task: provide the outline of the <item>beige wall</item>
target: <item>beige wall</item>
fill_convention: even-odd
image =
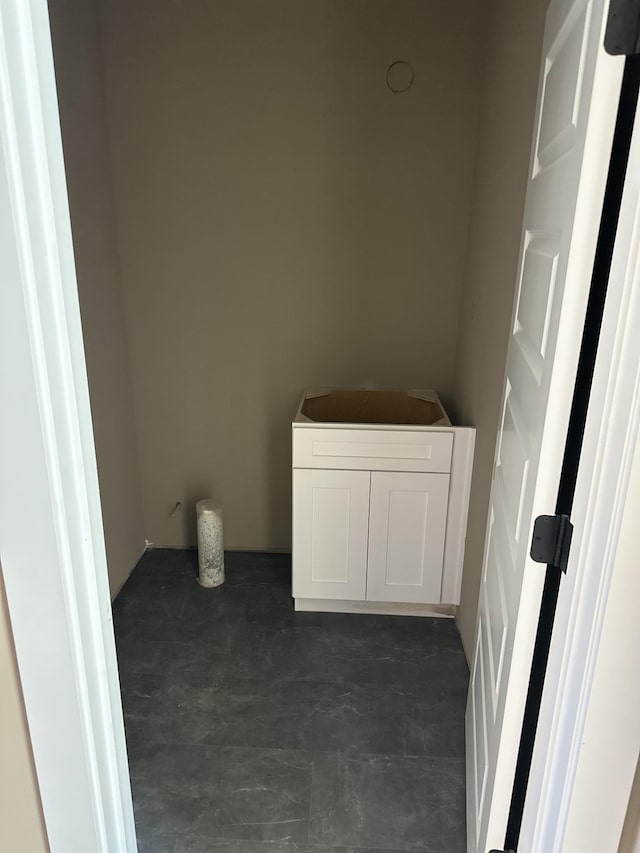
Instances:
[[[461,602],[458,621],[467,655],[472,651],[485,531],[509,329],[512,312],[528,168],[547,0],[491,0],[487,29],[486,55],[488,59],[483,88],[474,196],[464,276],[455,377],[456,412],[461,422],[477,426],[477,435]]]
[[[90,0],[50,0],[50,13],[78,282],[92,410],[111,591],[115,592],[122,584],[135,564],[144,547],[142,511],[130,372],[114,214],[113,194],[96,5]]]
[[[29,735],[25,716],[21,689],[16,662],[2,574],[0,569],[0,850],[30,853],[45,853],[49,849],[44,824]]]
[[[308,385],[364,385],[452,388],[460,294],[475,143],[482,2],[426,3],[421,0],[230,0],[159,3],[148,0],[103,0],[102,32],[117,213],[139,443],[146,537],[158,544],[177,545],[193,541],[192,502],[211,493],[224,501],[227,545],[287,549],[290,545],[290,422],[302,389]],[[405,94],[393,95],[385,86],[386,66],[401,57],[415,66],[415,86]],[[182,519],[168,517],[178,499],[187,507]]]
[[[629,800],[619,847],[618,853],[639,853],[640,849],[640,761],[638,761]]]

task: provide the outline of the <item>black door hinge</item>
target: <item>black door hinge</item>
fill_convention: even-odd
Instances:
[[[542,515],[535,519],[530,552],[531,560],[558,568],[561,572],[566,572],[573,530],[573,526],[567,515]]]
[[[611,0],[609,6],[604,43],[605,50],[612,55],[636,55],[640,53],[640,0]]]

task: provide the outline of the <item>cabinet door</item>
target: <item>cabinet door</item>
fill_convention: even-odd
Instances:
[[[293,473],[293,596],[299,598],[314,598],[352,600],[364,600],[366,593],[367,555],[370,473],[365,471],[315,470],[295,469]]]
[[[439,474],[374,472],[371,476],[371,485],[368,566],[367,599],[373,601],[440,603],[449,483],[449,474]]]

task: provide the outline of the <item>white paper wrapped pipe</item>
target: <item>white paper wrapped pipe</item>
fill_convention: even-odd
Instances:
[[[200,500],[196,505],[198,550],[199,582],[201,586],[210,588],[220,586],[225,580],[223,539],[223,511],[222,504],[212,499]]]

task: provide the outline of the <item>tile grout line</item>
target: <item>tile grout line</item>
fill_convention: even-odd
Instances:
[[[463,762],[465,757],[456,755],[422,755],[414,753],[392,752],[376,752],[314,749],[297,747],[255,746],[207,743],[188,741],[166,740],[150,740],[146,738],[139,738],[139,742],[148,747],[174,747],[220,750],[242,750],[264,752],[291,752],[312,755],[342,755],[348,758],[400,758],[414,761],[437,762]]]

